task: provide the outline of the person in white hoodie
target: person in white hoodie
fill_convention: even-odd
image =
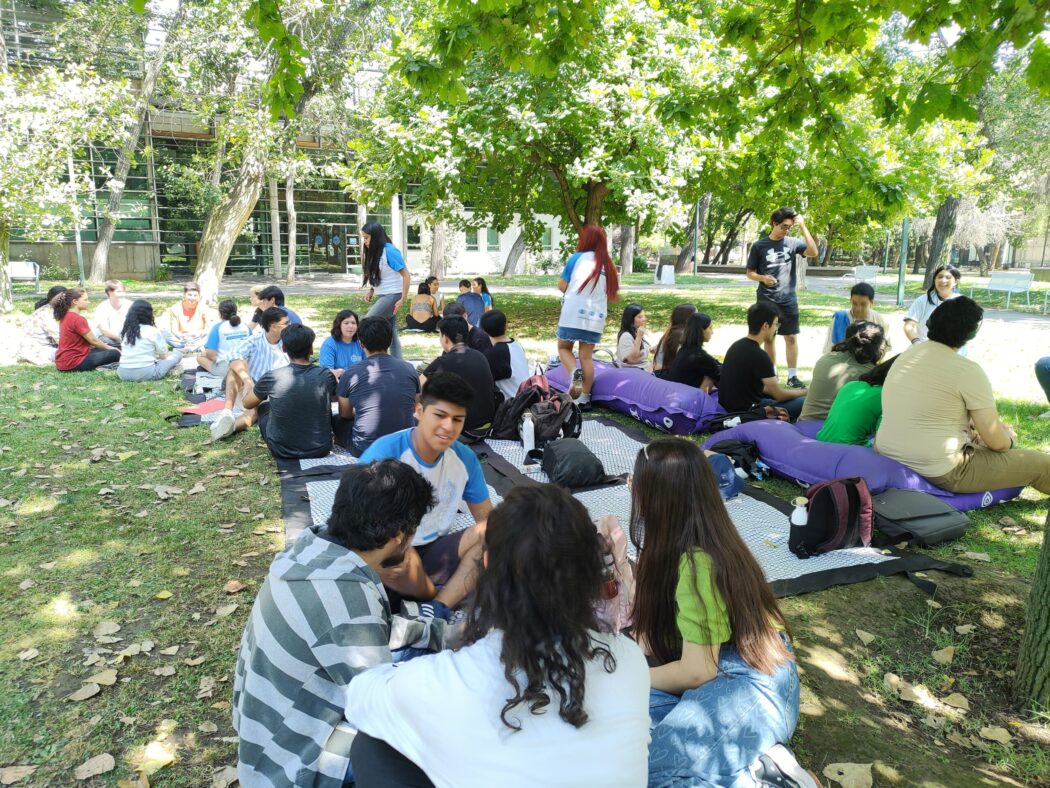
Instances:
[[[154,312],[151,304],[144,300],[136,300],[130,307],[120,334],[121,344],[121,355],[117,373],[119,379],[126,381],[143,381],[158,380],[164,377],[181,363],[182,353],[177,350],[170,350],[167,340],[163,332],[155,326]]]

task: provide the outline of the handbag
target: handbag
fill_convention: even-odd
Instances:
[[[552,483],[572,489],[600,484],[608,481],[602,462],[580,441],[574,438],[560,438],[547,444],[543,451],[542,469]]]

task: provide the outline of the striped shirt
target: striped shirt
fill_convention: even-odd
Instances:
[[[250,375],[253,381],[258,381],[263,375],[272,370],[289,365],[288,356],[284,353],[282,343],[270,344],[265,331],[256,331],[249,337],[231,350],[221,352],[218,356],[219,361],[229,361],[241,359],[246,361]]]
[[[354,730],[345,720],[346,691],[351,680],[367,668],[392,661],[391,650],[407,646],[438,649],[443,645],[444,624],[428,619],[409,619],[391,615],[390,606],[377,574],[355,553],[318,535],[316,526],[275,557],[258,595],[242,637],[233,686],[233,724],[239,735],[238,776],[242,788],[293,786],[297,788],[341,788],[347,772]]]

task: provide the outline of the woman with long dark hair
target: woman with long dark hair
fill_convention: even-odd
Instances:
[[[120,351],[112,348],[97,338],[94,331],[82,314],[91,304],[86,290],[78,287],[57,294],[51,302],[54,316],[59,325],[59,337],[55,360],[56,369],[65,372],[91,371],[101,366],[115,363],[120,360]]]
[[[390,350],[392,357],[401,358],[402,354],[397,327],[397,313],[407,297],[410,284],[410,275],[401,252],[392,244],[383,227],[377,222],[369,222],[361,228],[363,251],[363,286],[369,287],[364,299],[369,303],[375,300],[365,317],[379,316],[390,320],[393,335]]]
[[[652,348],[646,337],[647,316],[642,306],[632,303],[627,305],[622,313],[615,357],[619,366],[626,367],[634,367],[651,371],[651,365],[650,356],[652,352]]]
[[[825,420],[836,396],[843,386],[857,379],[870,370],[882,359],[886,348],[886,342],[881,326],[868,321],[859,321],[849,325],[843,341],[832,346],[832,351],[820,357],[814,366],[812,377],[799,420]]]
[[[689,302],[674,307],[671,314],[670,326],[658,342],[654,352],[653,371],[656,376],[666,378],[680,347],[688,319],[697,312],[697,307]]]
[[[365,358],[365,352],[357,336],[359,321],[357,313],[349,309],[343,309],[335,316],[329,336],[324,339],[320,348],[318,365],[323,368],[331,369],[338,380],[344,371]]]
[[[639,452],[632,477],[631,540],[639,550],[633,618],[635,636],[650,656],[652,738],[649,753],[649,787],[707,785],[732,786],[757,784],[748,776],[754,762],[776,745],[789,742],[799,714],[799,680],[784,618],[761,568],[738,533],[719,494],[717,481],[699,445],[682,438],[657,439]]]
[[[617,300],[619,287],[618,275],[608,252],[608,242],[604,231],[599,225],[589,224],[581,228],[576,253],[570,256],[559,278],[558,289],[564,294],[557,331],[559,357],[566,370],[573,370],[569,394],[584,409],[589,409],[594,378],[593,352],[604,330],[609,303]],[[579,370],[573,352],[575,343],[579,343]]]
[[[135,300],[129,308],[121,334],[121,357],[117,372],[119,379],[126,381],[141,381],[160,380],[181,363],[182,353],[177,350],[171,351],[164,333],[155,326],[154,312],[151,304],[144,300]]]
[[[931,286],[924,295],[917,298],[912,303],[904,320],[904,332],[912,344],[927,340],[927,321],[935,309],[943,302],[958,296],[957,287],[961,277],[959,269],[951,265],[945,264],[936,268],[933,274]]]
[[[205,341],[202,352],[196,359],[199,366],[217,377],[225,378],[229,368],[229,354],[251,336],[251,329],[241,320],[236,302],[230,298],[219,303],[218,308],[219,321],[212,326]]]
[[[721,374],[721,364],[705,350],[704,345],[711,337],[713,333],[712,319],[707,315],[699,312],[689,317],[686,325],[682,343],[678,350],[673,363],[666,377],[673,382],[683,383],[703,390],[709,394],[717,385]]]
[[[59,324],[55,319],[51,301],[58,295],[66,291],[65,286],[57,285],[50,288],[45,297],[40,299],[35,303],[33,312],[24,323],[17,356],[19,360],[38,366],[48,366],[53,364],[60,335]]]
[[[494,303],[486,282],[484,278],[480,277],[475,277],[471,282],[471,291],[481,296],[484,306],[484,311],[491,311],[494,307]]]
[[[581,786],[639,786],[645,783],[646,763],[648,671],[639,647],[626,636],[601,632],[595,611],[603,583],[603,546],[586,508],[563,488],[545,485],[514,488],[488,516],[483,563],[461,648],[415,659],[396,667],[380,666],[355,677],[348,688],[347,718],[360,732],[350,755],[358,787],[420,785],[574,788]],[[398,764],[415,769],[414,782],[395,779]]]

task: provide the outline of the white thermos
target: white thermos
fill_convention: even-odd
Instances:
[[[526,454],[532,451],[536,448],[535,443],[535,427],[532,416],[530,412],[526,412],[521,422],[520,433],[523,446]]]

